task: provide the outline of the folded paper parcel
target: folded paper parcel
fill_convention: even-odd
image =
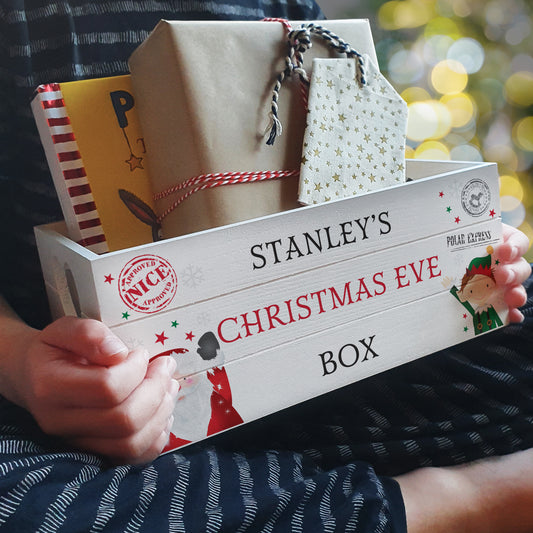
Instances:
[[[234,172],[299,170],[300,166],[306,111],[297,79],[291,90],[284,86],[283,101],[279,108],[279,117],[284,126],[283,134],[272,147],[267,145],[265,133],[268,129],[272,92],[278,72],[283,71],[287,47],[287,29],[284,24],[274,21],[203,21],[161,21],[147,39],[129,58],[133,85],[146,144],[151,153],[150,168],[155,193],[167,190],[177,184],[200,175],[217,172]],[[298,178],[294,176],[276,180],[203,190],[193,195],[161,219],[164,237],[172,237],[287,210],[298,206]],[[361,53],[367,54],[377,63],[368,20],[327,21],[327,28],[338,35]],[[341,57],[330,49],[325,41],[317,39],[304,57],[304,66],[310,73],[313,57]],[[172,206],[176,197],[170,196],[158,201],[156,207],[159,217]]]

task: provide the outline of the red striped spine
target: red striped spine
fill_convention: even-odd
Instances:
[[[66,185],[80,236],[79,243],[97,253],[107,252],[108,248],[104,232],[81,155],[65,104],[60,84],[54,83],[40,86],[37,90],[40,96],[40,100],[43,112],[48,125],[57,156],[62,175]]]

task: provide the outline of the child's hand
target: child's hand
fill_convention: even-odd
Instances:
[[[147,352],[140,349],[129,352],[124,344],[103,324],[93,320],[65,317],[54,322],[42,331],[32,330],[25,340],[16,373],[18,403],[30,411],[45,433],[62,437],[75,447],[103,455],[117,462],[146,462],[156,458],[167,442],[172,422],[172,414],[179,386],[172,377],[176,363],[171,357],[160,357],[149,364]]]
[[[505,301],[509,307],[509,318],[510,322],[521,322],[523,319],[523,315],[517,308],[523,306],[527,299],[527,295],[522,283],[528,278],[531,273],[531,268],[528,262],[522,257],[527,251],[529,247],[529,241],[525,234],[515,228],[504,224],[503,227],[503,243],[496,247],[495,254],[500,262],[494,273],[497,284],[504,287],[504,297]]]

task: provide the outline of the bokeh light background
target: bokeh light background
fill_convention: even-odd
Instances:
[[[329,18],[370,18],[381,70],[405,99],[409,107],[407,150],[406,156],[411,158],[473,161],[492,161],[498,163],[501,180],[502,217],[505,222],[521,229],[533,240],[533,0],[446,0],[338,1],[331,5],[325,0],[321,5]],[[528,259],[533,261],[533,249],[529,248]]]

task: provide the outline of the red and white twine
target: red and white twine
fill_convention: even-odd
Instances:
[[[299,170],[274,170],[270,171],[232,172],[203,174],[189,179],[183,182],[173,186],[154,195],[154,200],[159,200],[180,192],[186,190],[186,192],[176,199],[158,218],[158,223],[169,214],[194,193],[204,190],[229,185],[244,183],[249,183],[291,177],[299,175]]]

